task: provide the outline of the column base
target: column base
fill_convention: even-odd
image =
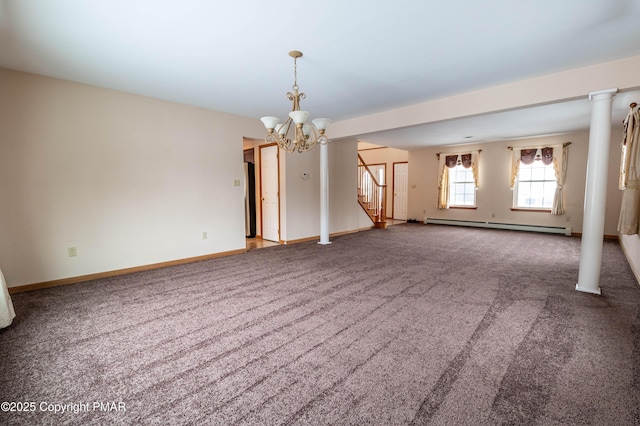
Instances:
[[[576,283],[576,290],[579,291],[593,294],[600,295],[601,295],[601,290],[599,286],[596,290],[590,289],[588,289],[580,286],[579,282],[577,285]]]
[[[319,241],[318,244],[321,245],[329,245],[332,243],[328,241],[327,242]]]

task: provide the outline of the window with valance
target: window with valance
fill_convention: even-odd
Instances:
[[[564,214],[564,204],[563,189],[566,178],[569,142],[559,146],[552,146],[537,148],[531,148],[513,149],[513,156],[511,178],[511,187],[514,191],[513,198],[513,207],[520,209],[549,210],[552,214],[559,215]]]
[[[475,207],[476,202],[475,195],[475,191],[478,187],[478,171],[477,162],[479,151],[475,153],[451,154],[445,155],[438,154],[439,164],[438,209],[446,209],[450,207]]]

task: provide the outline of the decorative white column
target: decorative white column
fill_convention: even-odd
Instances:
[[[325,245],[332,244],[329,240],[329,177],[328,154],[328,140],[320,143],[320,240],[318,244]]]
[[[599,284],[602,256],[607,186],[608,168],[610,145],[612,99],[618,89],[609,89],[590,93],[589,97],[592,103],[592,110],[589,140],[585,192],[584,213],[578,282],[575,290],[601,295]]]

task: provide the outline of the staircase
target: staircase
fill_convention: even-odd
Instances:
[[[386,213],[386,185],[380,184],[365,162],[358,153],[358,202],[368,215],[372,221],[375,228],[387,228]]]

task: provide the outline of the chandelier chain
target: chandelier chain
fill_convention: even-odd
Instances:
[[[294,84],[292,88],[295,90],[299,90],[299,86],[297,84],[297,59],[298,58],[294,57]]]

